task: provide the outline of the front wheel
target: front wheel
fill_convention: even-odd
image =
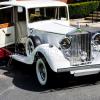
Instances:
[[[56,74],[50,67],[44,56],[40,53],[39,55],[38,53],[38,57],[36,59],[36,64],[35,62],[36,67],[35,68],[36,78],[36,82],[37,82],[39,86],[43,88],[43,87],[46,88],[44,87],[49,87],[50,85],[50,87],[54,85],[56,81]]]
[[[49,66],[47,65],[45,60],[42,58],[38,58],[36,62],[36,74],[38,82],[41,86],[43,86],[47,85],[48,81],[48,75],[49,75],[47,67]]]

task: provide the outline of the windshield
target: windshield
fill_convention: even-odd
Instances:
[[[32,8],[28,9],[28,14],[29,22],[32,23],[32,22],[46,20],[53,19],[62,20],[60,19],[67,20],[68,20],[67,9],[65,6],[63,7],[52,7],[38,8]]]

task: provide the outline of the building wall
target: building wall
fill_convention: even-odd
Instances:
[[[70,3],[74,1],[72,0],[59,0],[66,3]]]
[[[73,2],[73,0],[59,0],[59,1],[65,2],[65,3],[70,3]],[[11,0],[0,0],[1,3],[2,1],[11,1]],[[17,1],[23,1],[23,0],[17,0]],[[13,0],[12,0],[13,1]]]

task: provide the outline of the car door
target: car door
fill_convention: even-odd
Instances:
[[[13,16],[13,7],[9,6],[2,6],[4,7],[0,7],[0,48],[3,47],[11,45],[15,43],[15,28],[14,30],[15,27],[13,23],[13,19],[14,21]]]

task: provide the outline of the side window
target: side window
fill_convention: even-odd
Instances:
[[[11,7],[12,8],[1,9],[0,12],[0,28],[8,27],[8,26],[12,25],[13,21],[12,14],[13,16],[13,8]]]
[[[65,7],[59,7],[59,17],[62,18],[67,18],[68,17],[67,12],[67,8]]]

